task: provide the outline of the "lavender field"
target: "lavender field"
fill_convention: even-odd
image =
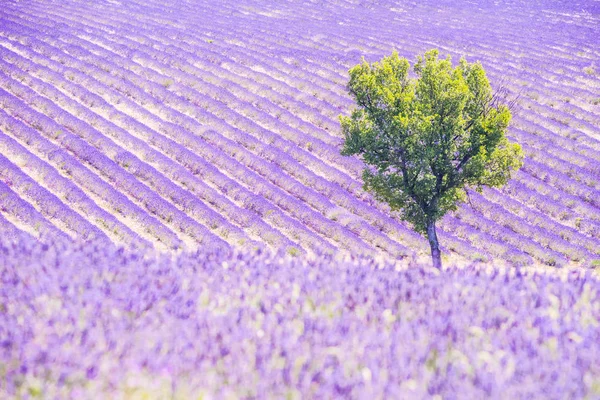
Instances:
[[[311,1],[117,1],[2,1],[0,8],[0,398],[81,398],[340,398],[600,398],[600,284],[596,272],[600,265],[600,8],[598,1]],[[441,221],[438,232],[448,267],[436,272],[427,267],[428,242],[362,189],[362,161],[339,154],[343,141],[338,115],[349,115],[355,105],[346,90],[349,68],[364,59],[374,62],[394,50],[411,60],[432,47],[456,60],[481,61],[494,87],[504,86],[518,101],[507,136],[525,150],[525,163],[505,188],[469,192],[469,202]]]

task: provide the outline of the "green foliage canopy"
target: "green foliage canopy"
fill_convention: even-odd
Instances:
[[[463,59],[453,68],[450,57],[438,60],[438,51],[433,49],[418,57],[413,69],[415,77],[410,77],[410,63],[396,53],[372,64],[365,61],[351,69],[348,89],[358,106],[349,117],[341,116],[340,120],[345,139],[342,155],[359,154],[368,166],[363,175],[365,190],[373,192],[378,199],[386,202],[421,233],[426,233],[428,225],[433,223],[449,211],[456,209],[458,202],[465,200],[465,188],[469,186],[481,190],[482,186],[501,186],[509,180],[511,171],[521,167],[523,156],[521,147],[508,141],[505,135],[511,116],[509,107],[501,103],[502,96],[494,93],[480,63],[469,64]]]

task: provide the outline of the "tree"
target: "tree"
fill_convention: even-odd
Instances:
[[[373,193],[378,200],[387,202],[393,211],[399,211],[401,218],[411,223],[415,230],[426,236],[429,242],[434,266],[441,269],[441,257],[435,222],[466,199],[468,186],[481,192],[483,186],[499,187],[509,181],[511,172],[521,167],[523,158],[521,147],[508,141],[505,134],[511,118],[510,105],[505,104],[507,90],[503,89],[493,92],[481,63],[468,64],[463,58],[455,68],[449,56],[445,59],[438,59],[438,50],[433,49],[418,57],[413,69],[414,77],[410,77],[410,65],[407,59],[398,57],[397,51],[372,65],[365,61],[349,70],[350,79],[347,88],[358,104],[350,117],[340,116],[341,127],[345,138],[342,155],[358,154],[367,165],[363,173],[364,189]]]

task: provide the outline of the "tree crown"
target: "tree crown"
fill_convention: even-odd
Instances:
[[[456,209],[457,203],[465,200],[465,187],[472,186],[479,190],[484,186],[500,186],[506,183],[512,171],[521,167],[523,156],[520,146],[509,142],[505,135],[511,116],[509,107],[502,103],[502,92],[493,92],[481,63],[469,64],[463,59],[453,68],[450,57],[439,59],[435,48],[418,57],[412,69],[416,77],[410,77],[410,63],[396,53],[372,64],[365,61],[349,70],[348,92],[356,99],[357,107],[349,117],[339,116],[345,139],[342,155],[359,154],[368,166],[363,173],[365,189],[374,193],[378,199],[386,202],[406,220],[412,223],[417,231],[425,232],[427,224],[440,218],[448,211]]]

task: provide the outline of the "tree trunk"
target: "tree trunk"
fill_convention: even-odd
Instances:
[[[427,221],[427,235],[429,243],[431,248],[431,252],[433,264],[434,268],[442,269],[441,254],[439,247],[439,243],[437,237],[436,231],[435,220]]]

